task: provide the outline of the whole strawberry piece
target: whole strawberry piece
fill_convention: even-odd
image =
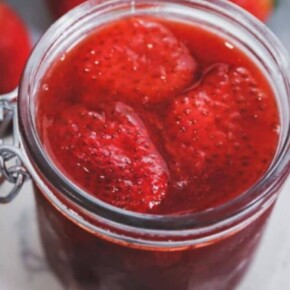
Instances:
[[[226,191],[229,196],[234,195],[236,191],[248,188],[262,175],[265,165],[269,165],[275,152],[279,120],[276,111],[276,105],[271,97],[261,90],[257,82],[248,69],[241,67],[233,67],[223,64],[213,66],[207,71],[198,85],[173,101],[167,113],[166,127],[164,131],[165,139],[165,148],[170,157],[169,167],[171,171],[171,176],[175,181],[175,186],[182,188],[183,192],[201,189],[199,194],[211,193],[207,201],[218,193],[223,195]],[[206,185],[206,187],[200,188],[201,185]]]
[[[84,93],[83,101],[88,105],[94,106],[102,100],[106,100],[109,93],[113,99],[126,99],[128,103],[141,104],[154,104],[174,96],[182,91],[194,82],[196,73],[197,65],[186,46],[175,37],[164,25],[149,19],[132,17],[121,20],[108,26],[97,32],[97,37],[93,35],[93,37],[77,50],[76,63],[71,74],[76,73],[77,78],[76,80],[80,86],[80,90]]]
[[[166,195],[168,180],[167,166],[153,144],[142,122],[132,109],[121,102],[106,104],[97,111],[91,111],[82,106],[76,105],[69,108],[48,126],[47,138],[44,143],[50,145],[51,153],[61,168],[74,182],[102,200],[118,207],[139,212],[147,212],[159,205]]]
[[[20,77],[30,51],[30,43],[28,34],[26,30],[25,26],[19,17],[8,5],[1,1],[0,4],[0,94],[7,93],[11,91],[17,87]]]
[[[78,5],[86,1],[84,0],[46,0],[47,4],[49,7],[54,17],[57,18],[61,16]]]
[[[274,6],[275,0],[229,0],[232,2],[240,6],[264,22],[268,19],[273,10]]]

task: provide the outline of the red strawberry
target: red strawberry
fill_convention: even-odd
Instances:
[[[56,19],[57,18],[61,16],[78,5],[86,1],[84,0],[46,0],[47,4],[51,10]]]
[[[229,0],[231,1],[245,9],[261,20],[265,22],[269,17],[274,7],[275,0]]]
[[[246,175],[241,180],[240,175],[246,174],[249,187],[260,175],[265,167],[264,162],[270,162],[270,157],[275,153],[278,119],[272,99],[260,90],[254,78],[247,69],[240,67],[235,68],[224,64],[213,66],[204,76],[200,84],[175,100],[170,107],[167,119],[167,126],[165,130],[166,140],[166,149],[172,160],[170,167],[177,179],[177,186],[186,187],[192,182],[210,185],[210,181],[204,183],[203,179],[215,180],[212,184],[217,184],[221,178],[229,178],[233,177],[236,182],[245,182]],[[263,146],[259,143],[266,137],[268,141]],[[243,171],[246,166],[252,166],[252,170]],[[265,108],[273,113],[264,114]],[[259,152],[255,148],[260,148]]]
[[[275,1],[276,0],[228,0],[232,2],[233,2],[247,10],[258,18],[263,21],[266,21],[271,13],[272,12]],[[79,4],[85,2],[85,0],[47,0],[47,2],[53,13],[55,17],[59,17],[67,12]]]
[[[30,43],[27,31],[23,23],[18,16],[8,5],[1,1],[0,4],[0,94],[7,93],[11,91],[17,87],[19,80],[30,50]]]
[[[68,109],[49,126],[47,138],[44,143],[49,143],[56,162],[76,183],[104,201],[121,208],[142,212],[148,211],[159,205],[166,195],[168,179],[168,174],[166,165],[154,146],[142,122],[130,107],[119,102],[104,105],[101,111],[90,111],[81,106],[73,106]]]
[[[72,73],[77,72],[77,81],[85,95],[83,101],[88,105],[93,106],[99,103],[101,99],[107,99],[108,93],[114,98],[125,98],[130,103],[156,103],[169,98],[178,94],[187,87],[191,85],[194,80],[197,66],[188,49],[163,25],[148,19],[134,17],[119,21],[104,28],[91,38],[91,41],[86,41],[83,46],[78,48],[76,58],[77,62]]]

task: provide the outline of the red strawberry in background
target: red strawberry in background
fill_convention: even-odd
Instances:
[[[270,15],[274,7],[275,0],[228,0],[238,5],[245,9],[254,15],[262,21],[266,21]],[[48,4],[50,7],[52,12],[55,17],[59,17],[67,12],[79,4],[85,2],[85,0],[47,0]]]
[[[166,195],[168,179],[167,166],[153,144],[140,118],[126,105],[119,102],[103,105],[99,111],[90,111],[79,105],[73,106],[67,109],[50,125],[45,143],[50,145],[52,151],[56,161],[63,170],[79,185],[100,199],[118,207],[141,212],[147,212],[160,204]]]
[[[7,93],[11,91],[17,87],[20,77],[29,54],[31,48],[28,33],[24,24],[19,17],[8,5],[1,1],[0,4],[0,94]]]
[[[76,60],[72,73],[76,74],[77,81],[80,86],[81,92],[84,92],[84,97],[82,101],[94,108],[94,102],[97,104],[103,99],[107,100],[108,92],[110,92],[110,96],[114,98],[125,98],[133,103],[144,104],[150,103],[154,104],[174,96],[185,88],[189,86],[194,82],[197,66],[187,47],[180,41],[163,25],[148,19],[139,18],[135,17],[114,23],[102,30],[98,32],[98,37],[93,37],[78,49]]]
[[[81,3],[85,2],[85,0],[46,0],[47,4],[49,7],[55,18],[57,18],[61,16]]]
[[[274,8],[275,0],[229,0],[236,4],[247,10],[247,11],[251,13],[262,21],[264,22],[268,19],[272,12]]]

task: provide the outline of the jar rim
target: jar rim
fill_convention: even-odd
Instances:
[[[57,168],[48,159],[37,137],[37,133],[34,127],[29,100],[30,94],[34,93],[32,72],[39,68],[41,57],[51,43],[51,39],[63,33],[79,19],[83,19],[91,13],[96,13],[100,11],[108,11],[115,5],[127,5],[133,1],[124,0],[100,1],[96,0],[86,2],[68,13],[55,23],[46,33],[34,49],[24,72],[19,91],[19,104],[18,108],[20,135],[27,159],[33,161],[30,167],[30,172],[34,179],[40,182],[45,190],[51,192],[50,187],[40,180],[44,179],[72,202],[93,214],[121,225],[152,230],[158,229],[167,231],[209,227],[215,225],[231,222],[250,210],[253,210],[271,195],[277,187],[288,175],[290,139],[290,131],[289,124],[286,133],[286,137],[274,162],[263,177],[249,189],[235,198],[215,208],[199,212],[181,215],[162,215],[142,214],[121,209],[108,204],[90,195],[70,182],[64,175],[60,176]],[[172,5],[176,7],[189,6],[193,9],[202,9],[213,12],[238,24],[255,35],[259,35],[261,41],[271,53],[283,77],[283,84],[289,100],[290,92],[290,79],[287,74],[290,66],[287,54],[283,47],[271,31],[256,19],[231,3],[220,0],[207,1],[193,0],[155,0],[136,0],[135,5],[143,4],[154,5]],[[48,180],[54,180],[53,184]]]

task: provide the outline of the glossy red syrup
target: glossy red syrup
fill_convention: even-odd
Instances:
[[[259,180],[268,168],[275,154],[279,136],[279,116],[272,90],[266,79],[253,61],[232,43],[201,28],[186,24],[145,17],[133,17],[108,24],[94,31],[68,52],[55,61],[42,81],[38,102],[37,123],[43,145],[54,162],[71,180],[97,198],[118,207],[139,212],[162,214],[202,211],[220,205],[238,196]]]

